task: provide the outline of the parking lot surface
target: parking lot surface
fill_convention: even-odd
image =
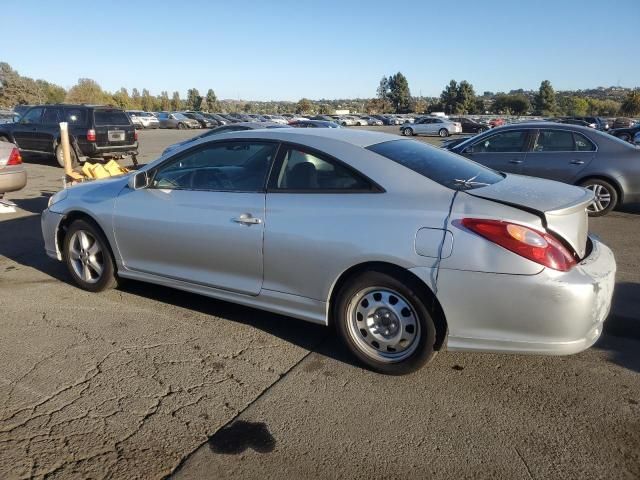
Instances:
[[[640,478],[640,207],[590,220],[590,229],[612,247],[619,265],[613,308],[602,338],[592,349],[570,357],[516,356],[441,352],[429,366],[410,376],[390,377],[373,373],[356,366],[330,330],[315,325],[166,288],[134,282],[101,294],[91,294],[71,286],[64,266],[44,255],[39,216],[50,194],[61,188],[62,171],[51,158],[27,158],[29,182],[25,190],[7,196],[18,204],[18,212],[0,215],[0,478],[247,478],[492,478],[531,479]],[[195,131],[140,131],[141,162],[151,161],[169,144],[191,136]],[[395,133],[398,127],[377,127]],[[419,139],[437,144],[439,139]]]

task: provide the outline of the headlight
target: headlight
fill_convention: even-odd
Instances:
[[[60,191],[51,196],[48,201],[48,208],[49,208],[56,203],[65,199],[68,195],[68,189],[64,189]]]

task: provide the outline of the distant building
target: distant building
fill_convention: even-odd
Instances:
[[[335,110],[335,114],[338,115],[346,115],[350,114],[350,110],[348,109],[344,109],[340,110]]]

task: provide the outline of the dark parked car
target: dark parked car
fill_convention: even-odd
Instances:
[[[460,123],[462,126],[462,133],[481,133],[491,128],[486,124],[481,123],[465,117],[450,117],[449,120]]]
[[[186,117],[195,120],[199,123],[201,128],[211,128],[217,126],[217,122],[215,122],[208,118],[198,112],[182,112]]]
[[[19,121],[0,125],[0,140],[8,141],[17,145],[21,152],[30,152],[55,155],[61,167],[63,162],[59,123],[68,122],[72,161],[74,165],[89,158],[111,158],[131,155],[135,164],[138,151],[137,133],[127,114],[119,108],[94,105],[81,105],[59,104],[32,107],[21,116]]]
[[[271,122],[241,122],[218,127],[201,134],[180,142],[170,145],[163,151],[163,155],[182,146],[210,136],[225,133],[244,130],[282,128],[287,128],[290,126]]]
[[[331,117],[327,115],[318,115],[310,117],[310,120],[317,120],[324,121],[333,122],[334,119]]]
[[[317,120],[297,120],[289,123],[289,126],[297,128],[341,128],[340,125],[335,122],[331,121]]]
[[[617,206],[640,201],[640,148],[592,128],[548,122],[533,122],[508,125],[488,131],[450,148],[454,152],[499,171],[544,178],[581,186],[593,191],[595,199],[588,209],[590,214],[596,216],[605,215]]]
[[[13,109],[13,110],[18,116],[22,116],[26,111],[32,107],[32,105],[16,105]]]
[[[618,128],[609,130],[609,133],[623,140],[628,142],[632,142],[635,136],[640,130],[640,123],[633,126],[625,128]]]
[[[565,123],[586,126],[593,128],[604,131],[609,129],[609,123],[604,119],[600,117],[590,116],[573,116],[571,117],[563,117],[558,120],[561,123]]]
[[[623,117],[619,117],[614,119],[612,123],[611,128],[617,129],[620,128],[628,128],[633,126],[636,122],[635,121],[629,118]]]

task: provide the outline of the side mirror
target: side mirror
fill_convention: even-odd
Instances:
[[[133,190],[143,189],[149,186],[150,178],[147,171],[142,171],[134,174],[129,177],[128,183],[128,187]]]

